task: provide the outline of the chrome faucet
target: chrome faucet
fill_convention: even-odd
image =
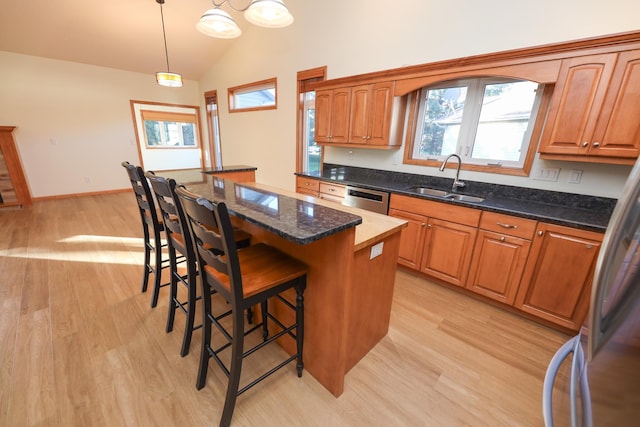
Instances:
[[[452,191],[456,191],[459,188],[465,187],[465,183],[459,180],[459,175],[462,162],[460,156],[454,153],[455,154],[450,154],[443,162],[439,169],[442,173],[443,172],[447,163],[449,159],[453,157],[457,159],[458,163],[455,177],[453,183],[452,187]]]

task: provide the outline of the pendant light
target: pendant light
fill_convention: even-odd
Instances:
[[[182,79],[181,75],[170,71],[167,45],[165,28],[163,12],[163,8],[164,0],[155,0],[160,6],[162,25],[165,54],[166,59],[167,71],[157,72],[156,77],[157,83],[162,86],[171,87],[183,87]]]
[[[232,17],[220,8],[226,3],[233,10],[239,12],[244,12],[245,19],[255,25],[270,28],[279,28],[288,26],[295,20],[282,0],[251,0],[249,4],[242,8],[235,7],[230,0],[224,0],[220,2],[212,1],[214,8],[206,11],[196,25],[196,29],[206,35],[219,38],[234,38],[240,36],[242,32]]]

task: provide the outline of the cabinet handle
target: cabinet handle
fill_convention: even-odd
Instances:
[[[337,190],[333,188],[329,188],[330,193],[331,192],[335,192]]]
[[[305,186],[310,186],[311,185],[308,181],[307,183],[306,181]]]
[[[593,145],[594,148],[598,148],[600,145],[600,143],[598,142],[594,142]]]
[[[582,143],[582,147],[586,147],[590,144],[586,141]]]
[[[428,224],[427,227],[428,228],[430,229],[432,226],[431,224]]]
[[[543,236],[544,232],[542,231],[538,231],[538,236]]]
[[[426,225],[426,223],[421,223],[421,227],[425,227]]]
[[[503,235],[500,239],[501,242],[504,242],[505,241],[505,237]]]
[[[499,222],[498,222],[495,224],[504,228],[512,229],[516,229],[519,227],[516,225],[512,225]]]

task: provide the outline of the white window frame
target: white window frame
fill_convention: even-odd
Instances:
[[[424,110],[427,91],[438,89],[456,87],[467,87],[467,93],[459,131],[458,140],[454,152],[460,156],[465,164],[502,168],[522,169],[524,167],[530,144],[536,142],[532,140],[533,131],[540,113],[540,107],[543,99],[544,85],[539,84],[528,122],[527,128],[523,136],[520,148],[520,155],[518,161],[510,161],[494,159],[481,159],[472,157],[474,143],[479,123],[485,87],[492,84],[509,83],[525,81],[511,78],[483,77],[482,78],[456,79],[425,87],[418,91],[419,104],[416,116],[417,127],[413,137],[410,159],[412,162],[431,161],[441,161],[452,153],[447,152],[438,156],[428,155],[419,155],[420,141],[422,134],[421,130],[424,124]]]

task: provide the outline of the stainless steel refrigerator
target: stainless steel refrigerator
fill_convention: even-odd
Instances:
[[[596,267],[592,289],[589,317],[580,334],[566,342],[552,358],[546,373],[543,390],[543,413],[545,426],[582,426],[609,427],[640,426],[640,162],[637,162],[629,175],[621,197],[617,203],[608,226]]]

